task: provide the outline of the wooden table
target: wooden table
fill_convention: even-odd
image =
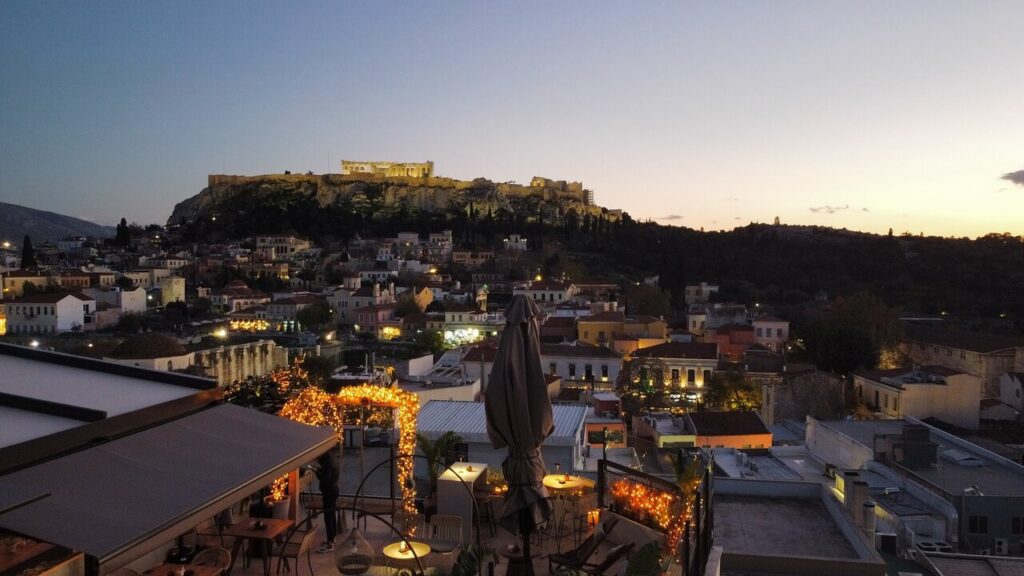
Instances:
[[[585,478],[570,475],[560,474],[548,474],[543,479],[543,484],[546,488],[556,490],[580,490],[593,487],[593,482]]]
[[[263,558],[265,576],[269,576],[270,557],[274,539],[283,534],[294,525],[294,521],[285,519],[262,518],[258,519],[265,526],[261,529],[255,528],[254,523],[258,520],[251,518],[227,527],[222,532],[222,536],[230,536],[235,538],[232,553],[231,562],[224,574],[229,576],[237,558],[241,552],[243,541],[248,540],[252,541],[261,540],[267,542],[268,548]]]
[[[431,549],[429,545],[425,543],[412,540],[407,541],[411,549],[404,552],[400,550],[405,541],[400,540],[389,544],[384,547],[382,551],[384,556],[396,562],[394,567],[399,568],[407,568],[419,571],[423,568],[422,564],[426,557],[430,555]],[[419,560],[420,566],[417,565],[417,559]]]
[[[224,569],[211,565],[183,564],[164,563],[145,570],[143,573],[148,576],[177,576],[181,573],[178,571],[183,569],[186,576],[216,576]]]

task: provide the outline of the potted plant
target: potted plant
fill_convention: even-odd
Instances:
[[[448,431],[432,441],[422,434],[417,433],[417,446],[427,460],[427,469],[429,484],[429,494],[425,501],[425,508],[430,511],[436,507],[435,497],[437,489],[437,482],[444,466],[448,465],[447,459],[448,455],[456,445],[463,441],[459,435],[452,431]]]

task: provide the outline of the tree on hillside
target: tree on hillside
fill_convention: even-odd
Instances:
[[[759,391],[755,385],[747,381],[742,372],[738,370],[726,370],[713,373],[712,379],[705,396],[705,403],[712,406],[717,406],[727,410],[756,410],[760,408],[761,400]]]
[[[115,245],[122,247],[128,246],[130,242],[130,233],[128,224],[125,218],[121,218],[120,222],[116,227],[114,242]]]
[[[326,302],[316,302],[303,308],[296,313],[296,320],[304,327],[314,332],[318,332],[333,320],[333,315],[330,308]]]
[[[439,354],[445,351],[444,337],[441,333],[435,330],[426,330],[417,334],[413,340],[421,349],[428,351],[435,355]]]
[[[657,287],[644,284],[631,286],[626,292],[625,297],[627,310],[631,314],[640,315],[661,316],[671,312],[671,306],[669,298],[667,294]]]
[[[879,348],[873,345],[869,336],[858,328],[833,324],[816,324],[809,329],[805,339],[807,350],[818,368],[841,375],[846,375],[859,368],[875,368],[879,363]]]
[[[38,263],[36,259],[35,253],[30,236],[26,234],[23,240],[21,259],[21,267],[24,269],[37,267]]]
[[[402,318],[414,314],[420,313],[421,311],[418,305],[412,295],[406,295],[398,299],[395,311],[395,315]]]

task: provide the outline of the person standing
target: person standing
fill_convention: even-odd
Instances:
[[[317,477],[319,482],[319,488],[322,496],[326,539],[319,548],[319,552],[328,552],[334,550],[335,540],[337,533],[337,500],[339,496],[339,486],[340,472],[338,462],[338,457],[333,449],[318,457]]]

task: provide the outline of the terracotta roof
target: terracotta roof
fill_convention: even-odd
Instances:
[[[700,343],[668,342],[658,345],[640,349],[633,353],[633,356],[657,358],[683,358],[706,359],[718,359],[718,349],[717,344]]]
[[[493,362],[497,351],[497,346],[490,343],[485,343],[471,347],[463,357],[463,362]]]
[[[1018,347],[1024,347],[1024,338],[963,331],[910,323],[906,323],[904,327],[905,340],[982,353],[990,353]]]
[[[571,344],[546,344],[542,343],[540,347],[541,356],[602,358],[617,359],[621,358],[619,354],[608,348],[600,347],[581,343]]]
[[[14,304],[19,304],[23,303],[30,304],[54,304],[70,296],[82,301],[93,301],[94,299],[77,292],[75,293],[46,293],[24,296],[22,298],[8,302]]]
[[[570,328],[575,326],[575,318],[571,317],[548,316],[542,327],[555,328]]]
[[[22,270],[15,270],[2,275],[8,278],[44,278],[48,276],[37,272]]]
[[[391,310],[397,308],[398,304],[396,303],[387,303],[383,304],[372,304],[368,306],[359,307],[354,310],[355,313],[366,312],[382,311]]]
[[[573,284],[571,282],[567,282],[546,280],[535,281],[530,284],[529,290],[565,291]]]
[[[176,339],[156,333],[145,333],[132,336],[126,339],[109,354],[110,358],[123,359],[147,359],[187,355],[187,350]]]
[[[753,326],[735,323],[730,323],[714,328],[708,328],[707,331],[713,331],[717,334],[724,334],[732,332],[753,332],[754,330]]]
[[[889,369],[877,369],[873,370],[861,369],[855,371],[854,375],[860,376],[867,379],[880,382],[882,377],[897,378],[901,376],[910,375],[915,372],[915,367],[911,366],[905,366]],[[950,376],[964,373],[957,370],[937,365],[930,365],[926,366],[918,366],[916,370],[922,373],[927,373],[942,376]]]
[[[770,434],[764,423],[755,411],[705,412],[691,412],[687,415],[697,436],[726,436],[737,435]]]
[[[607,311],[579,318],[579,323],[596,322],[618,322],[620,323],[625,322],[625,314],[621,311]]]
[[[323,301],[321,298],[310,295],[299,295],[284,299],[271,301],[268,305],[282,304],[291,305],[312,304]]]
[[[635,324],[649,324],[657,322],[663,322],[663,320],[659,318],[653,316],[645,315],[633,315],[629,316],[626,316],[624,320],[626,323]]]

